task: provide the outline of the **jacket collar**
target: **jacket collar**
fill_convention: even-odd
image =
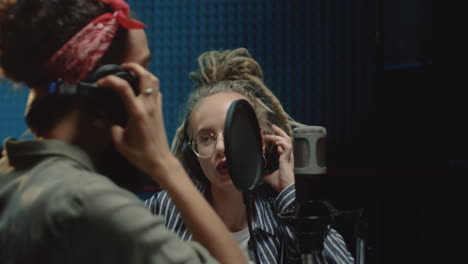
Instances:
[[[32,166],[39,161],[50,156],[62,156],[73,160],[78,163],[86,169],[92,171],[96,171],[96,169],[93,162],[87,153],[78,147],[60,140],[17,140],[10,138],[5,140],[4,145],[10,165],[16,168],[26,168]]]

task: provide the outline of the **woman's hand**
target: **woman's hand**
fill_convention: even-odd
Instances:
[[[269,174],[263,175],[262,180],[267,183],[271,185],[276,191],[280,192],[290,185],[294,183],[294,160],[292,148],[292,141],[290,137],[282,129],[277,126],[273,125],[272,127],[276,134],[277,135],[264,135],[264,140],[274,142],[278,148],[279,158],[279,169]]]
[[[149,175],[154,174],[156,168],[165,164],[165,159],[173,157],[168,144],[163,120],[162,105],[162,97],[159,87],[159,79],[140,65],[135,63],[128,63],[121,66],[133,72],[139,80],[139,96],[135,95],[128,82],[113,75],[109,75],[99,80],[98,85],[104,87],[110,87],[116,91],[120,96],[127,110],[128,119],[126,127],[121,127],[115,124],[111,128],[111,133],[114,144],[117,150],[123,154],[126,158],[136,166]],[[157,174],[152,176],[157,178]]]

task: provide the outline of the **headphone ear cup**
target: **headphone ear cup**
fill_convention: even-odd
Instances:
[[[108,120],[112,123],[122,126],[125,126],[128,118],[125,107],[119,96],[109,88],[99,87],[90,99],[91,106],[93,110],[99,118],[103,118]],[[138,84],[138,78],[131,72],[116,64],[105,64],[92,71],[81,85],[86,85],[93,84],[102,78],[108,75],[114,75],[127,81],[136,95],[139,93]]]
[[[184,142],[184,144],[182,148],[183,164],[186,169],[187,169],[188,173],[191,177],[203,182],[207,182],[208,181],[206,177],[204,175],[203,171],[195,154],[190,148],[187,142]]]
[[[263,169],[263,174],[269,174],[275,171],[279,168],[279,157],[278,150],[277,146],[273,143],[269,142],[266,144],[264,156],[265,160],[265,166]]]
[[[114,75],[123,79],[127,81],[130,85],[137,96],[139,93],[139,85],[138,78],[134,74],[134,73],[116,64],[104,64],[96,69],[90,73],[86,79],[86,82],[95,83],[100,79],[108,75]]]
[[[113,74],[127,81],[130,85],[135,95],[139,95],[139,84],[138,79],[133,73],[129,71],[124,69],[124,71],[120,71]]]

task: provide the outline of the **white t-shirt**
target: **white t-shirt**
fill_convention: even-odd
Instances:
[[[241,250],[246,257],[250,264],[254,264],[251,260],[249,256],[248,242],[250,238],[248,227],[238,232],[231,232],[238,244]]]

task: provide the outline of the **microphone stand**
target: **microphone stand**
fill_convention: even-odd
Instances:
[[[355,240],[355,264],[364,264],[365,262],[366,246],[367,228],[367,223],[364,219],[364,209],[362,208],[346,211],[336,211],[337,218],[335,219],[342,218],[347,223],[353,223],[353,236]]]
[[[296,185],[296,192],[295,209],[289,212],[278,214],[279,221],[285,224],[289,224],[295,231],[297,236],[298,248],[301,254],[303,263],[313,263],[317,255],[322,254],[324,241],[330,230],[336,224],[335,221],[342,218],[348,221],[347,217],[350,216],[354,224],[354,235],[356,238],[356,259],[358,264],[364,264],[365,246],[365,238],[361,222],[363,209],[348,211],[339,211],[332,206],[327,200],[333,195],[335,181],[332,175],[326,175],[326,128],[318,126],[301,126],[293,129],[294,141],[293,149],[295,166],[294,170]]]
[[[307,264],[314,264],[314,257],[322,252],[324,241],[332,225],[337,214],[337,210],[332,205],[326,201],[320,200],[311,200],[307,201],[296,203],[295,210],[290,212],[277,214],[281,223],[288,224],[293,227],[297,236],[299,252],[301,253],[302,263]]]
[[[362,220],[363,218],[364,208],[363,210],[362,208],[355,211],[355,226],[356,248],[356,264],[364,264],[365,262],[365,251],[366,245],[367,227],[367,223]]]
[[[352,211],[340,211],[336,209],[326,200],[306,200],[308,201],[297,202],[294,211],[283,213],[279,213],[278,217],[281,223],[290,225],[294,230],[297,236],[298,246],[303,264],[313,264],[316,256],[322,253],[323,249],[324,241],[335,221],[340,217],[351,216],[354,223],[354,235],[356,239],[356,264],[365,264],[365,247],[366,225],[362,220],[363,208]]]

